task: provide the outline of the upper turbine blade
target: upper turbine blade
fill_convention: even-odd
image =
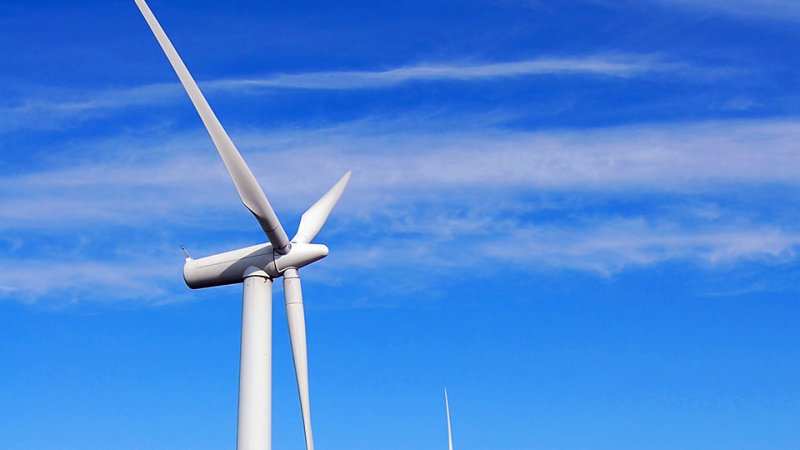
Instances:
[[[314,450],[310,411],[307,352],[305,319],[302,298],[301,282],[296,269],[290,268],[283,273],[285,302],[290,335],[290,341],[292,349],[303,422],[307,450]]]
[[[349,170],[336,184],[303,214],[296,235],[293,237],[292,242],[305,243],[309,243],[313,240],[324,225],[331,212],[341,197],[351,177],[351,173]]]
[[[285,232],[259,184],[219,121],[172,44],[150,9],[144,0],[135,0],[136,3],[159,43],[193,103],[214,143],[238,192],[243,203],[257,219],[276,252],[283,254],[288,253],[291,245]]]

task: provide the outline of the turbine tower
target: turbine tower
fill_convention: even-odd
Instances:
[[[445,387],[444,391],[446,408],[447,423],[448,437],[448,449],[453,450],[452,432],[451,427],[450,411],[447,390]]]
[[[193,260],[187,255],[183,270],[185,282],[192,289],[243,283],[243,302],[237,434],[237,450],[269,450],[271,446],[271,421],[272,283],[275,278],[283,277],[286,310],[307,450],[314,448],[310,414],[305,316],[298,269],[324,258],[329,252],[325,245],[312,243],[346,188],[351,176],[349,171],[325,194],[303,214],[296,235],[290,240],[257,181],[214,113],[172,44],[144,0],[134,0],[171,64],[204,124],[246,208],[253,214],[270,242]]]

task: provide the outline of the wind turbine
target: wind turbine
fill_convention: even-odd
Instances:
[[[446,408],[447,421],[448,437],[448,449],[453,450],[452,432],[451,427],[451,423],[449,403],[447,391],[445,387],[444,391]]]
[[[307,450],[314,449],[310,415],[306,331],[301,285],[298,269],[326,257],[329,250],[325,245],[312,243],[346,188],[351,176],[349,171],[326,193],[303,214],[296,235],[290,240],[257,181],[214,113],[180,57],[145,1],[134,0],[171,64],[204,124],[246,208],[253,214],[270,242],[206,257],[195,260],[187,255],[183,270],[185,282],[192,289],[243,283],[243,300],[237,437],[237,450],[269,450],[271,446],[271,427],[272,279],[283,277],[286,310]]]

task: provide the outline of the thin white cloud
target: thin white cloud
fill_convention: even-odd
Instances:
[[[339,90],[344,89],[363,89],[387,87],[410,81],[429,81],[452,80],[471,81],[528,76],[557,74],[570,75],[591,75],[621,77],[628,77],[650,72],[672,72],[686,67],[681,65],[662,62],[651,56],[630,55],[618,56],[594,56],[578,58],[548,58],[502,63],[478,64],[429,64],[378,71],[339,71],[296,74],[283,74],[267,78],[218,81],[210,83],[210,87],[235,89],[240,88],[285,88]]]
[[[766,259],[777,263],[795,258],[795,249],[800,243],[800,234],[760,224],[732,227],[724,225],[707,230],[693,226],[681,226],[675,223],[653,224],[641,219],[610,220],[585,229],[527,226],[515,230],[512,239],[513,245],[499,245],[485,246],[482,252],[492,258],[506,262],[510,261],[542,267],[558,267],[594,271],[607,276],[631,266],[645,266],[667,261],[688,261],[712,266],[747,259]]]
[[[538,267],[575,269],[607,274],[631,267],[679,259],[710,266],[754,259],[777,262],[793,259],[799,240],[790,220],[758,218],[763,201],[776,206],[778,215],[791,216],[800,183],[800,123],[793,121],[736,121],[699,124],[634,126],[594,130],[566,130],[535,133],[494,128],[432,127],[366,121],[320,129],[275,130],[240,134],[239,144],[290,232],[295,225],[286,217],[296,217],[348,168],[354,172],[353,181],[324,235],[338,243],[330,258],[340,258],[351,267],[370,260],[369,267],[383,267],[413,258],[416,262],[396,270],[461,270],[478,260],[459,249],[482,254],[481,264],[497,266],[512,262]],[[8,298],[26,290],[42,296],[61,291],[73,292],[82,285],[113,286],[124,265],[91,256],[101,250],[86,246],[70,248],[63,238],[70,235],[117,234],[134,255],[146,250],[153,241],[176,246],[165,234],[223,233],[211,246],[220,251],[234,240],[260,239],[257,226],[241,205],[207,137],[201,132],[187,135],[114,138],[115,157],[97,158],[110,142],[92,142],[82,146],[84,159],[41,171],[6,176],[0,182],[0,223],[11,255],[28,254],[30,242],[54,236],[71,252],[44,289],[29,274],[38,263],[19,263],[10,256],[1,262],[0,285]],[[146,293],[149,282],[162,291],[177,262],[167,257],[169,267],[135,262],[125,293]],[[768,188],[777,198],[732,207],[713,199],[750,187]],[[605,203],[634,196],[648,198],[653,211],[613,211]],[[64,248],[49,244],[42,257],[63,261]],[[703,204],[681,200],[699,195],[709,199]],[[128,238],[133,229],[138,239]]]
[[[800,185],[800,123],[789,121],[763,122],[731,121],[695,125],[643,126],[537,133],[496,129],[411,131],[365,121],[329,129],[256,132],[239,136],[248,160],[275,204],[295,211],[310,203],[347,169],[355,173],[348,196],[354,199],[350,206],[367,210],[382,202],[393,203],[434,199],[447,190],[451,197],[483,190],[607,192],[700,192],[738,185],[765,184]],[[83,226],[86,222],[144,224],[241,206],[209,139],[199,133],[171,138],[152,147],[130,138],[115,139],[116,157],[37,172],[7,176],[0,180],[0,197],[6,206],[0,210],[0,227],[7,229],[36,226]],[[41,222],[42,210],[58,221]],[[94,146],[106,148],[106,141]],[[144,159],[131,155],[148,154]]]
[[[350,90],[384,88],[415,81],[481,81],[545,75],[627,77],[640,76],[650,73],[679,73],[683,76],[700,71],[683,64],[662,61],[651,55],[592,55],[583,57],[534,59],[499,63],[468,64],[448,63],[436,63],[380,70],[348,71],[330,71],[274,75],[265,77],[201,81],[201,86],[207,91],[249,92],[254,90],[275,89]],[[17,100],[14,104],[0,106],[0,132],[28,129],[55,128],[72,125],[73,120],[85,121],[98,115],[137,106],[168,103],[185,96],[176,82],[80,93],[56,91],[34,98]]]
[[[132,107],[168,103],[185,95],[177,83],[161,83],[142,86],[90,92],[68,92],[61,90],[52,90],[42,87],[38,97],[19,99],[10,104],[0,105],[0,133],[19,130],[40,129],[59,129],[63,127],[73,127],[78,123],[87,121],[109,112]]]
[[[81,302],[112,303],[124,301],[157,305],[181,301],[185,298],[174,287],[181,288],[179,257],[170,258],[165,255],[149,259],[135,258],[111,261],[105,261],[82,258],[59,258],[55,256],[47,259],[18,259],[6,258],[0,259],[0,265],[3,269],[0,278],[0,299],[11,298],[17,301],[36,303],[43,298],[49,298],[47,307],[62,307]]]
[[[715,11],[742,17],[757,18],[767,18],[771,19],[795,21],[800,20],[800,3],[794,0],[647,0],[651,2],[656,2],[664,4],[673,4],[688,8]]]
[[[457,123],[412,129],[406,124],[374,119],[325,128],[238,132],[239,144],[255,172],[263,174],[262,183],[279,191],[292,184],[304,194],[319,190],[345,170],[353,170],[358,178],[355,186],[364,190],[444,187],[557,189],[562,190],[637,188],[661,190],[698,188],[719,183],[767,183],[800,184],[800,122],[789,120],[765,121],[720,121],[696,124],[640,125],[609,128],[534,132],[507,129],[470,127],[465,131]],[[7,176],[0,181],[0,192],[45,193],[49,190],[92,189],[115,189],[139,196],[145,189],[204,188],[199,179],[227,185],[227,177],[208,137],[200,131],[190,134],[111,138],[77,147],[87,161],[82,163],[70,157],[69,166]],[[116,152],[97,161],[95,151],[102,152],[114,143]],[[304,167],[302,171],[273,170],[277,168]],[[320,173],[330,173],[331,180],[320,179]],[[26,197],[9,195],[9,199]]]

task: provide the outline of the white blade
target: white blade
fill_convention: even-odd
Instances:
[[[452,435],[451,426],[450,413],[448,397],[446,388],[445,387],[444,394],[445,392],[446,410],[447,416],[448,438],[448,446],[449,450],[453,450]]]
[[[308,371],[306,333],[304,310],[302,299],[301,283],[296,269],[288,269],[283,273],[284,281],[284,291],[289,329],[301,409],[305,434],[306,446],[307,450],[314,450],[310,413]]]
[[[298,230],[291,242],[309,243],[313,240],[324,225],[331,212],[341,197],[351,178],[351,173],[349,170],[337,183],[302,215]]]
[[[193,103],[214,143],[238,192],[243,203],[257,219],[276,252],[283,254],[289,252],[290,244],[288,238],[277,217],[260,186],[242,157],[225,131],[169,39],[144,0],[135,0],[136,3],[159,43]]]

